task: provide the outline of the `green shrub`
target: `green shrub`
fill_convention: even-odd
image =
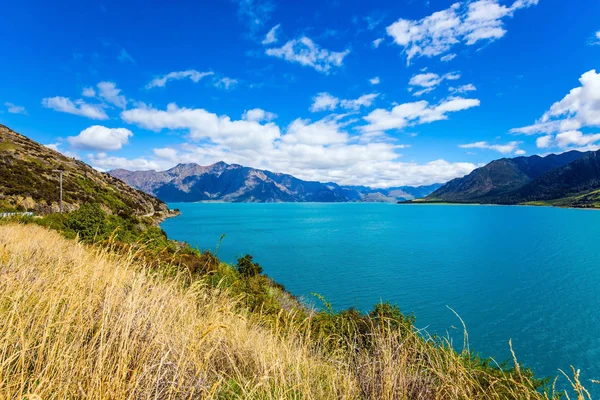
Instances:
[[[257,263],[253,262],[253,257],[248,254],[243,257],[237,259],[237,263],[236,268],[240,275],[247,277],[259,275],[262,273],[262,267]]]
[[[90,242],[106,237],[108,233],[107,215],[101,207],[97,204],[83,204],[79,209],[69,214],[65,226],[69,229],[77,233],[83,241]]]

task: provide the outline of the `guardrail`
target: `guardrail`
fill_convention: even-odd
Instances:
[[[35,214],[32,212],[0,212],[0,218],[3,218],[17,216],[32,216]]]

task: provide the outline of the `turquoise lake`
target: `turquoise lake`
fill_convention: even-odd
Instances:
[[[162,226],[170,238],[188,242],[202,249],[214,250],[222,233],[226,235],[219,250],[219,258],[234,264],[236,257],[249,253],[263,266],[264,271],[294,294],[314,303],[313,291],[322,295],[337,309],[351,307],[366,311],[382,299],[397,304],[406,313],[414,313],[417,318],[416,326],[429,332],[453,336],[456,349],[462,349],[462,324],[448,307],[454,308],[468,327],[470,348],[499,361],[510,359],[509,338],[521,363],[531,368],[540,376],[557,376],[559,368],[569,373],[571,364],[582,370],[582,379],[588,388],[593,387],[589,380],[600,378],[600,211],[531,207],[368,204],[354,203],[332,204],[310,203],[255,204],[200,203],[176,203],[169,206],[181,209],[183,215],[165,221]],[[592,393],[600,397],[597,384]]]

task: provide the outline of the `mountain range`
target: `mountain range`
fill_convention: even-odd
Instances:
[[[115,214],[146,216],[155,216],[168,213],[168,209],[165,203],[124,183],[108,174],[100,172],[80,161],[67,157],[12,130],[4,125],[0,125],[0,210],[9,211],[32,211],[39,215],[59,211],[60,191],[59,170],[63,170],[63,207],[65,211],[73,211],[86,202],[101,204],[105,211]]]
[[[538,156],[507,158],[496,160],[475,170],[465,177],[452,180],[423,199],[426,202],[480,203],[489,204],[543,204],[561,206],[586,207],[600,207],[600,151],[581,152],[577,151],[570,151],[558,155],[552,154],[544,157]]]
[[[375,189],[363,186],[341,186],[337,184],[302,180],[290,175],[221,162],[207,166],[201,166],[194,163],[180,164],[166,171],[132,171],[121,169],[110,171],[111,175],[122,180],[132,186],[168,202],[224,201],[229,202],[346,202],[350,201],[387,202],[405,201],[424,197],[442,185],[414,187],[406,186],[383,189]]]

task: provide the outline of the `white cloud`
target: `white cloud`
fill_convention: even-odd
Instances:
[[[150,161],[144,158],[129,159],[122,157],[109,156],[105,153],[101,152],[96,154],[88,154],[88,160],[93,167],[101,171],[104,171],[116,169],[143,170],[160,170],[166,168],[169,164],[165,163],[161,163],[154,160]]]
[[[380,82],[380,78],[378,77],[374,77],[370,79],[369,80],[370,84],[375,85],[379,84]]]
[[[593,144],[600,141],[600,134],[584,134],[579,131],[568,131],[557,134],[555,139],[558,147],[563,148],[574,146],[582,147]]]
[[[537,141],[538,147],[544,148],[552,146],[564,147],[569,140],[575,145],[584,146],[591,143],[584,142],[595,135],[584,135],[578,130],[585,128],[600,127],[600,75],[594,69],[583,74],[579,80],[582,85],[571,90],[562,100],[555,102],[543,116],[532,125],[519,128],[510,129],[511,133],[528,135],[543,134],[547,136],[557,133],[556,138],[546,137]]]
[[[172,72],[162,76],[154,78],[151,82],[146,85],[146,88],[149,89],[156,87],[164,87],[168,81],[176,80],[180,80],[188,78],[195,83],[199,82],[204,77],[213,75],[213,72],[201,72],[191,69],[193,70],[189,70]]]
[[[218,88],[221,88],[227,90],[238,84],[238,80],[226,77],[224,77],[215,81],[214,86]]]
[[[98,125],[93,125],[81,131],[79,135],[68,137],[67,139],[71,146],[77,149],[86,149],[112,151],[121,149],[123,145],[127,144],[129,139],[133,134],[130,130],[123,128],[109,128]]]
[[[266,54],[272,56],[283,59],[290,62],[314,68],[316,71],[327,74],[334,68],[342,66],[344,58],[349,54],[350,50],[346,50],[341,52],[334,52],[321,48],[306,36],[299,39],[291,40],[279,48],[271,48],[266,50]]]
[[[407,58],[408,65],[414,57],[429,57],[438,56],[449,52],[452,47],[460,43],[467,45],[473,45],[483,41],[491,41],[502,38],[506,34],[503,19],[507,17],[512,17],[515,11],[538,3],[538,0],[517,0],[509,7],[500,4],[498,0],[479,0],[461,3],[455,3],[447,9],[436,12],[419,20],[409,20],[401,18],[387,27],[387,32],[393,39],[396,44],[403,47]]]
[[[379,93],[372,93],[363,95],[356,99],[345,99],[340,101],[341,107],[350,110],[358,110],[362,107],[370,107],[373,103],[375,99],[379,96]]]
[[[59,151],[59,149],[60,143],[54,143],[50,144],[45,144],[44,146],[51,149],[55,151]]]
[[[13,104],[14,103],[8,102],[3,103],[6,107],[8,112],[12,114],[20,114],[27,115],[27,111],[26,111],[25,107]]]
[[[377,38],[379,39],[375,39],[372,43],[372,44],[374,48],[378,48],[383,41],[385,39],[381,38]]]
[[[597,31],[589,41],[589,44],[594,45],[600,45],[600,31]]]
[[[279,23],[269,30],[262,42],[263,45],[268,45],[276,43],[278,40],[277,36],[277,32],[280,27]]]
[[[550,147],[553,139],[552,135],[545,135],[547,136],[542,136],[537,138],[536,141],[536,146],[539,148],[544,148],[542,149],[548,148]]]
[[[50,98],[45,98],[41,101],[43,106],[57,111],[86,117],[91,119],[102,120],[108,119],[108,117],[101,105],[94,105],[85,103],[84,101],[80,99],[73,101],[71,99],[64,97],[57,96]]]
[[[513,153],[517,155],[522,155],[526,153],[523,150],[519,149],[519,145],[523,142],[516,141],[512,141],[506,144],[490,144],[484,141],[459,145],[460,148],[467,149],[484,149],[493,150],[499,152],[503,154],[508,154]]]
[[[142,107],[122,112],[123,120],[151,130],[175,129],[188,131],[190,139],[195,140],[197,144],[185,143],[175,147],[156,149],[152,158],[140,158],[133,160],[97,155],[90,159],[93,166],[108,169],[122,167],[132,169],[165,169],[180,162],[195,162],[204,165],[222,161],[291,174],[302,179],[338,182],[342,184],[361,184],[375,186],[394,186],[406,184],[427,184],[444,181],[470,173],[476,166],[470,163],[452,163],[442,160],[421,164],[400,161],[398,151],[409,146],[395,143],[395,139],[382,133],[369,133],[349,134],[344,128],[348,123],[346,115],[332,115],[313,122],[306,119],[296,119],[282,130],[272,122],[261,124],[263,112],[253,110],[245,112],[243,120],[236,121],[227,116],[218,116],[205,110],[180,108],[171,103],[166,110]],[[360,140],[370,135],[367,141]]]
[[[268,112],[264,110],[259,108],[249,110],[245,111],[242,117],[243,120],[260,122],[265,121],[270,122],[278,116],[272,112]]]
[[[437,74],[429,72],[430,73],[423,73],[412,76],[409,82],[410,87],[409,90],[410,91],[414,90],[414,87],[419,87],[423,89],[413,92],[413,96],[421,96],[421,95],[432,91],[445,80],[455,80],[460,79],[460,75],[457,73],[448,73],[441,76]]]
[[[82,91],[82,95],[85,97],[95,97],[96,95],[94,88],[90,87],[85,87]]]
[[[313,103],[310,108],[310,111],[315,112],[329,110],[335,110],[339,103],[339,99],[326,92],[321,92],[316,95],[313,99]]]
[[[448,62],[454,59],[457,55],[453,53],[440,57],[442,58],[439,59],[443,62]]]
[[[280,137],[280,131],[278,126],[271,122],[263,124],[253,120],[232,120],[227,116],[220,116],[202,109],[179,108],[176,104],[170,103],[165,110],[159,110],[154,108],[140,107],[122,112],[121,116],[124,121],[150,130],[159,131],[166,129],[176,130],[181,129],[189,131],[189,135],[192,140],[210,139],[214,143],[238,150],[254,150],[271,148],[274,140]]]
[[[394,107],[389,111],[385,109],[376,109],[366,116],[364,118],[369,124],[360,128],[365,132],[384,131],[398,129],[402,129],[409,126],[428,123],[441,120],[446,120],[448,117],[448,113],[460,111],[479,106],[481,102],[477,99],[469,99],[458,97],[454,97],[443,100],[440,104],[434,105],[430,105],[427,101],[423,101],[401,104]]]
[[[477,88],[472,84],[466,84],[456,87],[450,87],[449,90],[452,93],[460,93],[462,94],[477,90]]]
[[[126,108],[127,102],[126,97],[120,94],[121,90],[117,88],[115,82],[101,82],[97,84],[98,92],[99,97],[108,103],[123,109]]]
[[[356,99],[339,99],[326,92],[322,92],[317,94],[313,99],[313,103],[310,108],[310,111],[314,112],[325,111],[333,111],[339,106],[348,110],[358,110],[362,107],[370,107],[379,95],[378,93],[365,94]]]

